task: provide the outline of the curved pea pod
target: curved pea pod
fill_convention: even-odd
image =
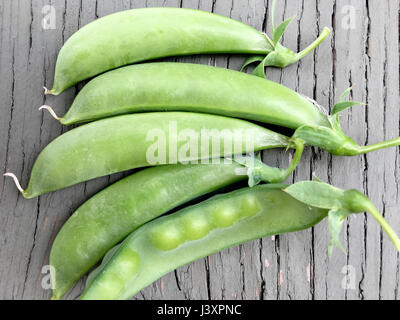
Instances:
[[[360,146],[342,131],[339,119],[339,113],[350,107],[360,103],[352,101],[343,101],[344,95],[333,109],[333,115],[327,115],[314,101],[299,94],[282,85],[261,78],[231,70],[202,65],[179,63],[151,63],[140,65],[130,66],[109,72],[89,82],[78,95],[70,109],[64,117],[59,119],[48,105],[41,107],[48,109],[62,124],[73,124],[128,113],[148,111],[192,111],[229,116],[278,125],[296,130],[294,137],[303,140],[306,144],[319,147],[335,155],[342,156],[353,156],[388,147],[400,145],[400,138],[395,139],[367,146]]]
[[[167,216],[159,218],[146,224],[132,233],[117,247],[111,250],[106,256],[102,264],[88,278],[86,288],[80,299],[128,299],[165,274],[181,266],[229,247],[262,237],[301,230],[311,227],[327,216],[327,210],[310,207],[296,200],[282,191],[285,186],[279,185],[263,185],[252,188],[246,188],[226,194],[216,196],[199,204],[189,207]]]
[[[99,19],[85,26],[70,37],[61,50],[57,60],[53,88],[49,92],[46,88],[46,93],[57,95],[77,83],[111,69],[130,64],[164,57],[195,54],[226,53],[260,55],[265,56],[279,49],[275,55],[279,56],[287,65],[299,60],[304,54],[297,55],[287,49],[282,51],[280,46],[264,34],[245,24],[219,15],[197,10],[177,8],[144,8],[124,11],[112,14]],[[320,37],[303,52],[307,53],[314,48],[328,35],[330,31],[324,30]]]
[[[131,169],[149,166],[168,164],[186,163],[200,160],[204,163],[208,163],[207,159],[233,155],[273,148],[288,147],[292,145],[287,137],[246,121],[213,115],[184,112],[163,112],[126,115],[98,121],[76,128],[62,135],[49,144],[39,155],[33,167],[27,190],[22,189],[16,177],[12,174],[5,174],[12,176],[17,186],[25,198],[32,198],[39,195],[71,186],[95,178]]]
[[[247,178],[246,172],[241,164],[234,162],[230,164],[207,164],[185,165],[181,164],[152,167],[133,174],[104,189],[84,203],[70,218],[64,225],[56,237],[50,253],[50,264],[56,269],[55,278],[56,287],[53,291],[53,299],[60,299],[70,287],[102,258],[107,251],[122,240],[131,232],[147,222],[167,212],[180,205],[198,197]],[[253,179],[266,182],[283,182],[295,167],[298,160],[294,159],[291,166],[286,170],[275,168],[271,168],[263,164],[254,163],[257,169]]]
[[[330,125],[323,113],[312,105],[308,100],[284,86],[277,83],[232,70],[198,64],[182,63],[148,63],[125,67],[105,73],[92,80],[80,91],[68,112],[59,120],[63,124],[68,125],[95,120],[117,115],[138,112],[161,111],[182,111],[199,112],[229,116],[278,125],[295,129],[305,124],[312,125]]]

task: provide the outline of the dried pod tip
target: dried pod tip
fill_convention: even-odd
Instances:
[[[15,175],[16,174],[10,173],[5,173],[4,176],[9,177],[11,177],[13,179],[16,186],[18,190],[22,193],[24,193],[24,189],[21,186],[18,179]]]
[[[51,107],[47,105],[44,105],[39,108],[39,111],[44,109],[48,111],[54,119],[58,120],[59,122],[61,118],[57,116],[57,115]]]
[[[45,87],[43,87],[44,91],[45,96],[46,95],[50,95],[51,94],[51,90],[49,90]]]

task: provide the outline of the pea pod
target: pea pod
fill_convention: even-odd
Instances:
[[[177,8],[144,8],[124,11],[112,14],[99,19],[85,26],[70,37],[60,51],[56,65],[54,84],[52,90],[46,90],[47,94],[57,95],[79,82],[109,70],[125,65],[170,56],[198,54],[224,53],[260,55],[266,56],[272,52],[281,59],[276,66],[281,66],[283,61],[286,65],[294,63],[316,47],[330,32],[325,28],[320,37],[301,53],[297,54],[283,47],[264,34],[249,26],[237,21],[219,15],[197,10]]]
[[[171,215],[159,218],[146,224],[132,233],[119,245],[110,250],[105,256],[101,265],[90,274],[81,299],[128,299],[160,277],[178,267],[226,248],[265,236],[302,230],[313,226],[329,215],[329,225],[332,236],[330,252],[333,244],[337,244],[341,226],[349,214],[367,211],[371,213],[381,225],[400,252],[400,240],[392,229],[368,198],[356,190],[341,190],[321,182],[304,181],[290,186],[278,185],[265,185],[238,190],[224,195],[219,195],[196,205],[181,210]]]
[[[295,129],[305,124],[310,125],[330,125],[323,113],[312,105],[308,100],[288,88],[277,83],[232,70],[197,64],[183,63],[169,63],[149,63],[130,66],[108,72],[92,80],[80,91],[68,112],[59,120],[63,124],[68,125],[95,120],[117,115],[138,112],[163,111],[185,111],[209,113],[248,119],[278,125]]]
[[[71,186],[95,178],[131,169],[156,165],[181,163],[233,155],[273,148],[288,147],[292,145],[288,138],[272,131],[246,121],[213,115],[183,112],[167,112],[126,115],[98,121],[74,129],[61,135],[48,145],[39,155],[33,167],[30,180],[26,190],[22,189],[16,177],[12,174],[5,174],[13,177],[18,188],[25,198],[32,198],[39,195]]]
[[[240,164],[234,162],[230,164],[211,164],[183,165],[183,164],[153,167],[135,173],[128,177],[123,179],[101,191],[83,204],[78,209],[65,224],[57,235],[50,253],[50,264],[56,269],[55,278],[56,287],[53,291],[53,299],[60,299],[70,287],[102,258],[107,251],[122,240],[131,232],[152,219],[171,210],[181,204],[205,194],[242,180],[246,179],[247,175]],[[267,182],[281,182],[285,180],[297,163],[296,156],[293,165],[286,170],[271,168],[265,165],[257,166],[264,173],[260,180]]]
[[[281,191],[284,186],[270,185],[264,185],[251,188],[246,188],[223,195],[216,196],[199,204],[186,208],[171,215],[159,218],[143,226],[132,233],[117,247],[113,249],[107,254],[99,268],[92,272],[88,279],[86,288],[80,299],[128,299],[163,275],[185,264],[232,246],[265,236],[301,230],[313,226],[327,216],[327,210],[314,208],[307,206]]]
[[[335,106],[333,115],[327,115],[315,106],[314,102],[282,85],[257,77],[231,70],[195,64],[159,63],[151,63],[140,65],[130,66],[109,72],[89,82],[78,95],[71,108],[63,118],[59,119],[49,106],[43,106],[64,124],[72,124],[126,113],[172,110],[202,112],[230,116],[288,127],[296,130],[295,136],[310,145],[320,147],[335,155],[342,156],[353,156],[400,144],[400,138],[367,146],[360,146],[342,131],[339,120],[339,113],[355,103],[341,101]]]

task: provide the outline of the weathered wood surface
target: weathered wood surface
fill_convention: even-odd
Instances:
[[[332,258],[328,259],[327,248],[329,235],[326,221],[311,230],[264,239],[233,248],[181,268],[167,275],[137,295],[135,299],[399,299],[400,269],[399,255],[373,219],[365,214],[350,217],[342,235],[348,254],[336,250]],[[0,8],[0,172],[12,171],[22,178],[22,184],[26,185],[34,161],[40,151],[51,141],[67,129],[36,109],[44,103],[51,104],[61,115],[67,109],[80,87],[72,89],[58,97],[43,97],[42,85],[51,86],[57,54],[65,40],[82,26],[99,17],[118,11],[131,8],[165,6],[196,8],[221,14],[247,23],[260,30],[270,29],[268,14],[272,2],[265,0],[171,0],[167,1],[147,0],[1,0]],[[268,70],[269,77],[315,99],[322,105],[331,107],[345,89],[354,84],[353,99],[368,102],[368,108],[358,107],[344,113],[342,120],[344,130],[361,144],[372,143],[399,136],[399,1],[385,0],[280,0],[277,8],[276,21],[298,14],[284,38],[284,44],[293,49],[301,49],[313,40],[325,25],[335,30],[332,37],[317,50],[298,64],[283,70]],[[107,178],[103,178],[27,201],[19,195],[12,181],[0,178],[0,299],[48,299],[51,291],[43,289],[41,267],[47,264],[49,252],[54,236],[73,211],[89,197],[124,175],[120,174]],[[313,171],[321,178],[343,188],[356,188],[366,193],[384,214],[396,230],[400,230],[400,158],[399,148],[393,148],[358,157],[348,158],[334,158],[325,152],[310,148],[306,152],[293,180],[311,179]],[[238,69],[245,57],[187,57],[177,60],[216,65]],[[56,16],[55,29],[43,29],[42,21],[46,13],[42,11],[45,5],[53,6]],[[276,152],[263,154],[267,162],[279,165],[287,164],[287,155]],[[85,284],[81,280],[67,296],[70,300],[78,296]]]

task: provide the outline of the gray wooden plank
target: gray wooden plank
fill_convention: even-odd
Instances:
[[[333,72],[334,68],[335,50],[335,31],[332,26],[335,26],[334,15],[334,9],[335,5],[332,1],[321,0],[315,2],[317,14],[317,24],[319,29],[325,26],[330,28],[332,32],[330,38],[317,49],[315,53],[315,84],[313,98],[328,111],[334,103],[334,96],[333,92],[334,86]],[[313,243],[312,262],[310,266],[310,280],[312,295],[314,299],[327,299],[327,286],[328,268],[330,261],[327,254],[327,249],[329,241],[329,229],[325,220],[313,229]],[[333,157],[327,153],[317,150],[313,150],[316,152],[312,160],[313,170],[318,177],[325,181],[330,182]]]
[[[387,83],[387,75],[394,71],[387,69],[387,62],[389,53],[386,32],[393,33],[399,29],[387,30],[382,22],[389,16],[388,2],[380,3],[372,1],[368,5],[370,31],[368,45],[368,67],[367,71],[368,83],[368,100],[369,108],[367,108],[368,130],[368,142],[373,143],[388,138],[393,138],[399,134],[392,129],[398,128],[399,121],[398,116],[398,101],[390,105],[387,100],[390,89],[398,90],[398,85]],[[368,195],[380,211],[386,213],[387,205],[386,190],[391,186],[393,190],[397,184],[392,176],[399,168],[396,164],[393,150],[383,150],[383,152],[368,154],[366,158],[368,166],[366,185]],[[368,216],[365,227],[366,242],[367,246],[365,264],[365,277],[361,286],[367,299],[376,299],[381,296],[382,280],[382,273],[376,270],[382,271],[383,256],[382,247],[382,240],[387,237],[381,234],[381,230],[375,221]],[[396,125],[392,126],[393,122],[386,123],[392,113]],[[396,278],[392,277],[395,284]],[[391,176],[390,180],[386,179]]]
[[[398,12],[400,11],[400,3],[391,1],[386,4],[385,13],[389,18],[385,28],[384,44],[386,48],[385,52],[384,99],[384,135],[385,139],[395,136],[399,126],[400,120],[399,107],[399,85],[400,81],[398,72],[389,66],[399,65],[399,34],[395,31],[399,30]],[[400,230],[399,202],[400,194],[399,184],[400,178],[400,163],[399,150],[393,149],[385,150],[383,161],[380,162],[384,169],[383,179],[385,188],[385,192],[382,197],[382,201],[384,206],[384,214],[393,226],[395,230]],[[399,255],[388,240],[386,236],[383,235],[381,251],[381,261],[380,298],[385,299],[400,299],[400,288]]]
[[[27,168],[34,159],[34,153],[40,146],[40,118],[29,106],[36,101],[41,100],[40,94],[35,92],[31,82],[33,74],[28,73],[32,68],[30,52],[30,14],[31,10],[29,1],[6,1],[3,5],[2,19],[4,23],[2,27],[2,33],[7,42],[3,44],[1,61],[5,64],[1,67],[10,84],[2,94],[5,98],[5,104],[1,112],[10,113],[10,118],[7,114],[3,116],[9,119],[8,132],[3,136],[7,144],[4,165],[5,170],[12,170],[22,177],[24,183],[27,179],[28,172]],[[19,194],[12,190],[13,186],[9,182],[2,180],[3,188],[1,199],[2,234],[5,242],[1,250],[1,276],[4,280],[2,288],[1,297],[21,298],[25,289],[25,284],[31,259],[32,244],[35,239],[38,210],[37,201],[24,202]]]
[[[357,31],[343,27],[343,21],[344,17],[343,10],[349,1],[337,1],[332,12],[332,22],[335,26],[333,41],[333,72],[332,76],[333,88],[331,96],[330,111],[344,90],[354,84],[355,86],[353,93],[353,98],[363,101],[366,97],[360,97],[358,89],[364,89],[363,60],[363,44],[364,30],[361,18],[356,26]],[[352,259],[362,261],[361,252],[359,244],[364,240],[358,237],[362,234],[362,217],[351,216],[349,222],[344,228],[341,239],[348,253],[344,254],[336,248],[332,257],[326,261],[329,272],[325,279],[325,293],[320,292],[325,298],[338,299],[346,299],[348,292],[342,286],[342,280],[344,276],[341,271],[348,265],[353,268]],[[355,188],[363,191],[363,170],[352,170],[352,168],[364,168],[363,157],[346,157],[342,158],[333,158],[329,164],[329,181],[341,188]],[[342,128],[346,133],[361,144],[365,144],[365,117],[363,108],[355,108],[344,112],[341,116]],[[363,5],[359,3],[354,7],[359,13],[359,17],[363,15]],[[347,238],[352,228],[351,234],[355,236]],[[354,272],[360,275],[360,269]],[[354,44],[351,48],[350,43]]]
[[[307,275],[307,270],[310,263],[311,243],[311,230],[300,232],[280,236],[281,254],[280,253],[282,275],[280,281],[281,285],[280,292],[281,298],[286,299],[308,299],[311,297],[310,292],[310,285]],[[318,32],[315,27],[316,23],[315,6],[311,6],[312,3],[308,1],[298,1],[295,6],[288,3],[285,15],[285,19],[296,14],[296,22],[290,31],[285,37],[285,41],[286,45],[296,51],[299,51],[312,41],[318,36]],[[313,96],[314,76],[314,63],[311,55],[296,64],[282,71],[282,82],[297,91],[307,96]],[[295,173],[293,177],[293,181],[306,180],[310,179],[312,173],[310,166],[312,155],[312,149],[308,148],[304,154],[302,161]]]

